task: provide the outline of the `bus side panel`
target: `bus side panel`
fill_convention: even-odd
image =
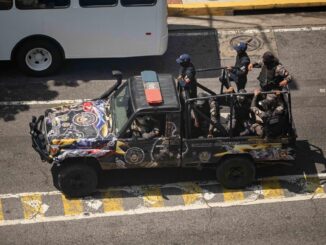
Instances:
[[[158,18],[159,5],[152,7],[148,6],[140,7],[124,7],[120,5],[119,6],[102,8],[86,8],[76,7],[71,12],[71,17],[65,27],[69,35],[64,36],[64,45],[67,58],[94,58],[117,57],[124,57],[143,56],[160,54],[162,50],[157,50],[157,44],[159,41],[160,34],[156,27],[156,22]]]

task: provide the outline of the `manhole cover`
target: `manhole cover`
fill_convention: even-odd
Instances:
[[[231,47],[233,47],[237,45],[238,43],[243,42],[248,42],[248,46],[247,51],[253,51],[258,49],[261,48],[261,47],[263,43],[260,39],[254,36],[246,35],[239,35],[241,36],[237,36],[231,39],[230,43]]]

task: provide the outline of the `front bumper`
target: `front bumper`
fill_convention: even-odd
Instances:
[[[52,164],[53,160],[50,156],[46,148],[46,140],[45,136],[42,131],[43,126],[44,122],[44,116],[39,116],[41,117],[37,118],[33,116],[32,120],[29,124],[30,128],[30,132],[32,140],[32,146],[36,152],[40,155],[42,161],[46,161]]]

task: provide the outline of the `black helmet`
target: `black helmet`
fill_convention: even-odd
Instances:
[[[232,47],[239,53],[244,52],[247,50],[247,43],[243,42],[238,43],[236,46]]]
[[[262,59],[263,59],[263,63],[266,65],[271,65],[275,63],[276,61],[276,57],[269,51],[268,51],[264,53]]]
[[[277,95],[273,94],[267,94],[265,99],[262,100],[257,103],[262,107],[262,108],[264,111],[271,110],[275,109],[277,102]]]
[[[240,89],[238,92],[237,98],[236,96],[238,102],[241,103],[243,103],[246,99],[246,95],[243,95],[248,92],[244,89]]]
[[[185,63],[189,63],[191,60],[191,58],[189,54],[181,54],[176,60],[177,63],[180,64]]]

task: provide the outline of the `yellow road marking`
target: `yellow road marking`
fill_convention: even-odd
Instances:
[[[1,198],[0,200],[0,221],[4,220],[3,210],[2,205]]]
[[[163,207],[164,205],[164,201],[162,196],[161,191],[159,187],[143,187],[144,193],[144,198],[143,196],[144,201],[144,205],[147,207]]]
[[[200,186],[194,183],[183,183],[182,186],[183,192],[182,196],[185,206],[190,205],[195,203],[202,198],[202,195],[203,191]]]
[[[243,192],[239,190],[229,189],[223,188],[224,201],[227,202],[234,202],[244,200],[244,194]]]
[[[284,197],[284,192],[282,188],[278,179],[279,178],[270,178],[266,180],[263,179],[262,182],[263,191],[264,199],[267,199]]]
[[[122,200],[121,196],[120,191],[116,190],[109,190],[105,192],[103,196],[104,196],[103,201],[102,199],[103,205],[103,209],[105,213],[109,212],[118,211],[123,211]]]
[[[72,216],[79,215],[83,213],[83,205],[81,200],[79,199],[68,199],[63,195],[61,195],[62,197],[63,206],[64,210],[65,216]]]
[[[42,209],[42,196],[38,194],[33,195],[25,196],[21,197],[22,207],[23,205],[24,217],[26,219],[31,219],[35,218],[44,217],[44,212]]]
[[[323,186],[320,185],[320,181],[318,177],[306,177],[307,185],[307,190],[308,192],[312,192],[316,194],[324,194],[325,192]]]

